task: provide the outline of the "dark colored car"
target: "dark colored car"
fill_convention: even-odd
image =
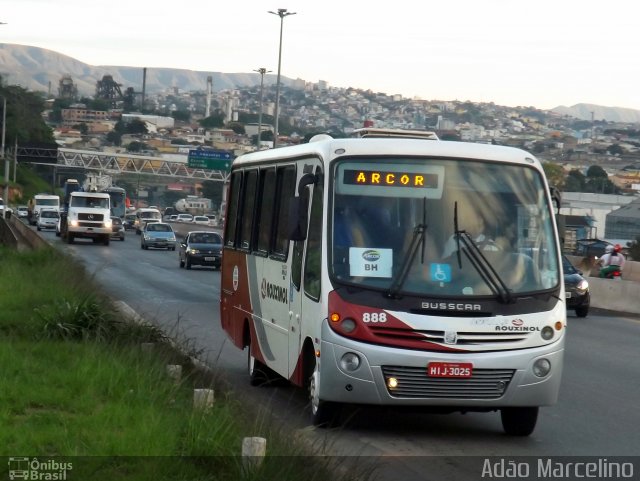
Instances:
[[[111,237],[123,241],[125,240],[125,228],[122,219],[119,217],[115,217],[111,216],[112,226],[112,230]]]
[[[133,230],[135,229],[135,225],[136,215],[134,214],[126,214],[124,218],[123,224],[126,231],[127,230]]]
[[[573,266],[567,257],[563,256],[563,265],[566,303],[567,309],[574,309],[577,317],[587,317],[590,305],[590,294],[588,281],[583,277],[582,272]]]
[[[222,254],[222,237],[218,234],[214,232],[202,231],[191,231],[185,236],[184,240],[180,243],[179,254],[179,266],[189,269],[194,265],[215,267],[213,268],[219,268],[221,264]]]
[[[176,239],[174,231],[170,224],[159,222],[146,222],[141,232],[141,249],[149,249],[149,247],[158,248],[163,248],[172,250],[176,250]]]

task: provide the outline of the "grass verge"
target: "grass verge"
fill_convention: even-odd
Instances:
[[[353,472],[336,477],[323,457],[309,457],[289,433],[247,413],[247,409],[230,396],[216,389],[216,401],[209,410],[193,409],[193,388],[215,388],[212,376],[193,367],[188,358],[162,343],[164,336],[157,328],[121,322],[117,319],[108,299],[99,296],[93,280],[73,260],[52,249],[29,252],[0,251],[0,375],[0,456],[37,456],[42,461],[48,457],[68,457],[74,466],[67,479],[177,480],[182,479],[230,479],[292,480],[359,479]],[[268,438],[267,456],[259,467],[247,469],[240,455],[242,439],[247,436],[259,436]],[[167,364],[182,364],[183,376],[177,383],[167,375]],[[162,347],[148,351],[141,346],[148,341]]]

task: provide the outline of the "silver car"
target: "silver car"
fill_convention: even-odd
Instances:
[[[176,237],[171,225],[163,222],[152,222],[145,225],[141,233],[141,249],[148,249],[148,247],[169,249],[175,251],[176,247]]]
[[[42,209],[39,214],[37,218],[36,226],[38,231],[40,231],[43,229],[56,229],[58,223],[59,215],[59,211],[52,209]]]

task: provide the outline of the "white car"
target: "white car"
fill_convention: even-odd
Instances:
[[[193,219],[193,216],[190,214],[178,214],[176,221],[178,222],[182,222],[191,223]]]
[[[57,209],[42,209],[37,219],[36,225],[38,231],[45,229],[57,229],[57,226],[59,218],[59,213]]]
[[[194,216],[192,223],[202,225],[210,225],[209,223],[210,219],[208,217],[204,216]]]
[[[17,212],[17,216],[20,218],[27,218],[28,216],[28,207],[23,205],[19,205],[16,210]]]

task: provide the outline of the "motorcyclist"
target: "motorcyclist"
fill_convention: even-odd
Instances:
[[[608,245],[605,249],[605,253],[598,262],[601,267],[599,274],[601,278],[613,277],[615,271],[621,273],[624,267],[625,261],[624,255],[621,252],[621,246],[618,244],[614,245]]]

